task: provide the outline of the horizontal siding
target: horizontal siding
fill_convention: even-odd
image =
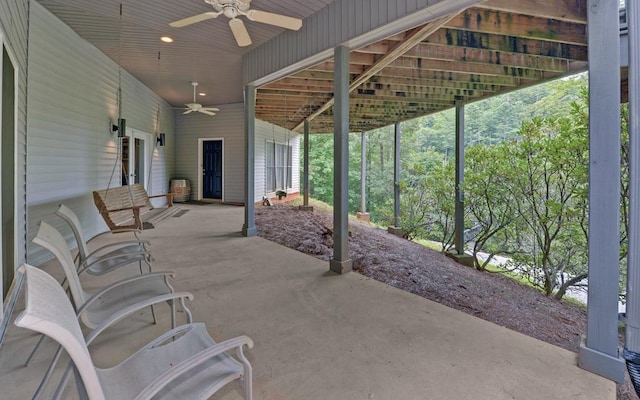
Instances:
[[[38,221],[44,220],[63,230],[64,234],[70,239],[70,230],[53,214],[60,203],[65,203],[79,215],[86,235],[91,236],[107,229],[98,214],[91,196],[91,191],[120,185],[117,138],[110,128],[112,123],[117,120],[118,65],[77,34],[37,2],[31,2],[29,56],[29,98],[27,162],[30,168],[27,179],[28,205],[27,239],[31,238],[36,232]],[[126,71],[122,71],[122,117],[126,119],[128,128],[150,133],[165,132],[168,144],[162,148],[156,147],[153,154],[151,190],[154,194],[168,192],[169,179],[175,166],[173,153],[175,126],[174,113],[170,106]],[[30,263],[38,264],[49,258],[49,254],[36,246],[28,245],[27,257]]]
[[[341,45],[356,48],[394,34],[425,23],[440,16],[468,7],[482,0],[338,0],[304,20],[302,28],[298,31],[286,31],[243,56],[243,72],[244,82],[262,84],[297,70],[305,68],[333,56],[332,49]]]
[[[263,196],[274,196],[274,192],[266,192],[265,188],[266,184],[266,170],[265,147],[267,141],[283,144],[289,144],[292,148],[292,188],[290,192],[300,192],[300,135],[296,133],[283,128],[261,120],[256,120],[255,167],[255,202],[260,201]]]
[[[18,75],[18,81],[16,86],[17,102],[16,136],[15,141],[16,179],[15,184],[16,188],[15,199],[15,225],[14,240],[15,268],[26,260],[26,230],[27,224],[26,201],[26,190],[25,186],[26,178],[27,104],[27,66],[29,13],[29,0],[1,0],[0,5],[0,39],[10,54]],[[0,298],[0,322],[4,317],[3,312],[4,308],[3,299]],[[2,274],[0,274],[0,287],[3,287]],[[0,257],[0,272],[4,267]]]
[[[176,146],[176,161],[175,178],[184,178],[189,179],[191,186],[191,197],[196,199],[200,190],[198,183],[201,167],[198,163],[198,139],[214,138],[224,139],[224,202],[244,203],[244,193],[245,172],[244,163],[244,108],[242,104],[219,105],[220,111],[214,116],[195,113],[184,115],[177,111],[176,124],[176,130],[179,134],[180,139]]]

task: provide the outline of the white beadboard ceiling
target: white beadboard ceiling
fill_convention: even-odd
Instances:
[[[237,46],[228,26],[228,20],[223,16],[182,28],[171,28],[168,23],[213,9],[202,0],[38,0],[41,4],[72,28],[82,37],[94,45],[172,105],[179,106],[192,101],[192,88],[190,81],[199,81],[198,91],[207,92],[207,97],[198,97],[198,102],[210,105],[242,102],[242,56],[246,53],[284,31],[284,29],[247,20],[243,18],[253,42],[251,46],[242,48]],[[304,19],[333,2],[334,0],[252,0],[251,9],[278,13]],[[172,36],[174,42],[168,45],[160,41],[160,36]],[[123,15],[120,19],[120,3],[123,7]]]

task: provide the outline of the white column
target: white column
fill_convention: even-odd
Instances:
[[[333,107],[334,115],[334,251],[333,258],[330,262],[330,270],[339,273],[345,273],[352,270],[352,262],[349,258],[348,239],[348,160],[349,110],[349,49],[343,46],[335,48],[334,93],[335,102]]]
[[[626,320],[626,349],[636,353],[640,353],[640,75],[640,4],[636,1],[627,1],[627,15],[629,46],[628,88],[629,92],[629,111],[630,171],[629,175],[630,195],[629,208],[628,256]]]
[[[618,338],[619,246],[620,228],[619,223],[620,209],[620,59],[619,0],[588,0],[588,37],[590,134],[589,185],[589,279],[587,335],[580,348],[579,365],[588,370],[621,383],[624,378],[624,361],[619,357]]]
[[[303,175],[304,192],[303,203],[304,207],[309,205],[309,188],[310,190],[309,181],[309,153],[310,149],[309,136],[309,120],[304,119],[304,157],[303,166],[304,170]]]
[[[456,254],[461,255],[465,254],[464,251],[464,189],[463,191],[464,181],[465,151],[464,144],[464,107],[460,101],[456,101],[455,104],[455,182],[455,218],[454,241]]]
[[[245,167],[246,171],[245,176],[245,216],[244,224],[242,228],[242,234],[247,237],[254,236],[258,233],[255,224],[255,201],[254,197],[255,159],[255,110],[256,90],[255,86],[246,85],[244,90],[245,104]]]

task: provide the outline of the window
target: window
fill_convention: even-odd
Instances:
[[[267,141],[266,144],[265,158],[266,162],[265,168],[266,180],[266,190],[269,192],[273,192],[277,190],[285,190],[292,187],[292,146]]]

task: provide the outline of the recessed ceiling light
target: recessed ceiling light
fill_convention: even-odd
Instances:
[[[198,92],[199,96],[206,96],[206,93],[204,92],[200,92],[199,94]]]
[[[171,37],[167,36],[163,36],[162,38],[161,36],[161,41],[165,42],[166,43],[172,43],[174,41]]]

